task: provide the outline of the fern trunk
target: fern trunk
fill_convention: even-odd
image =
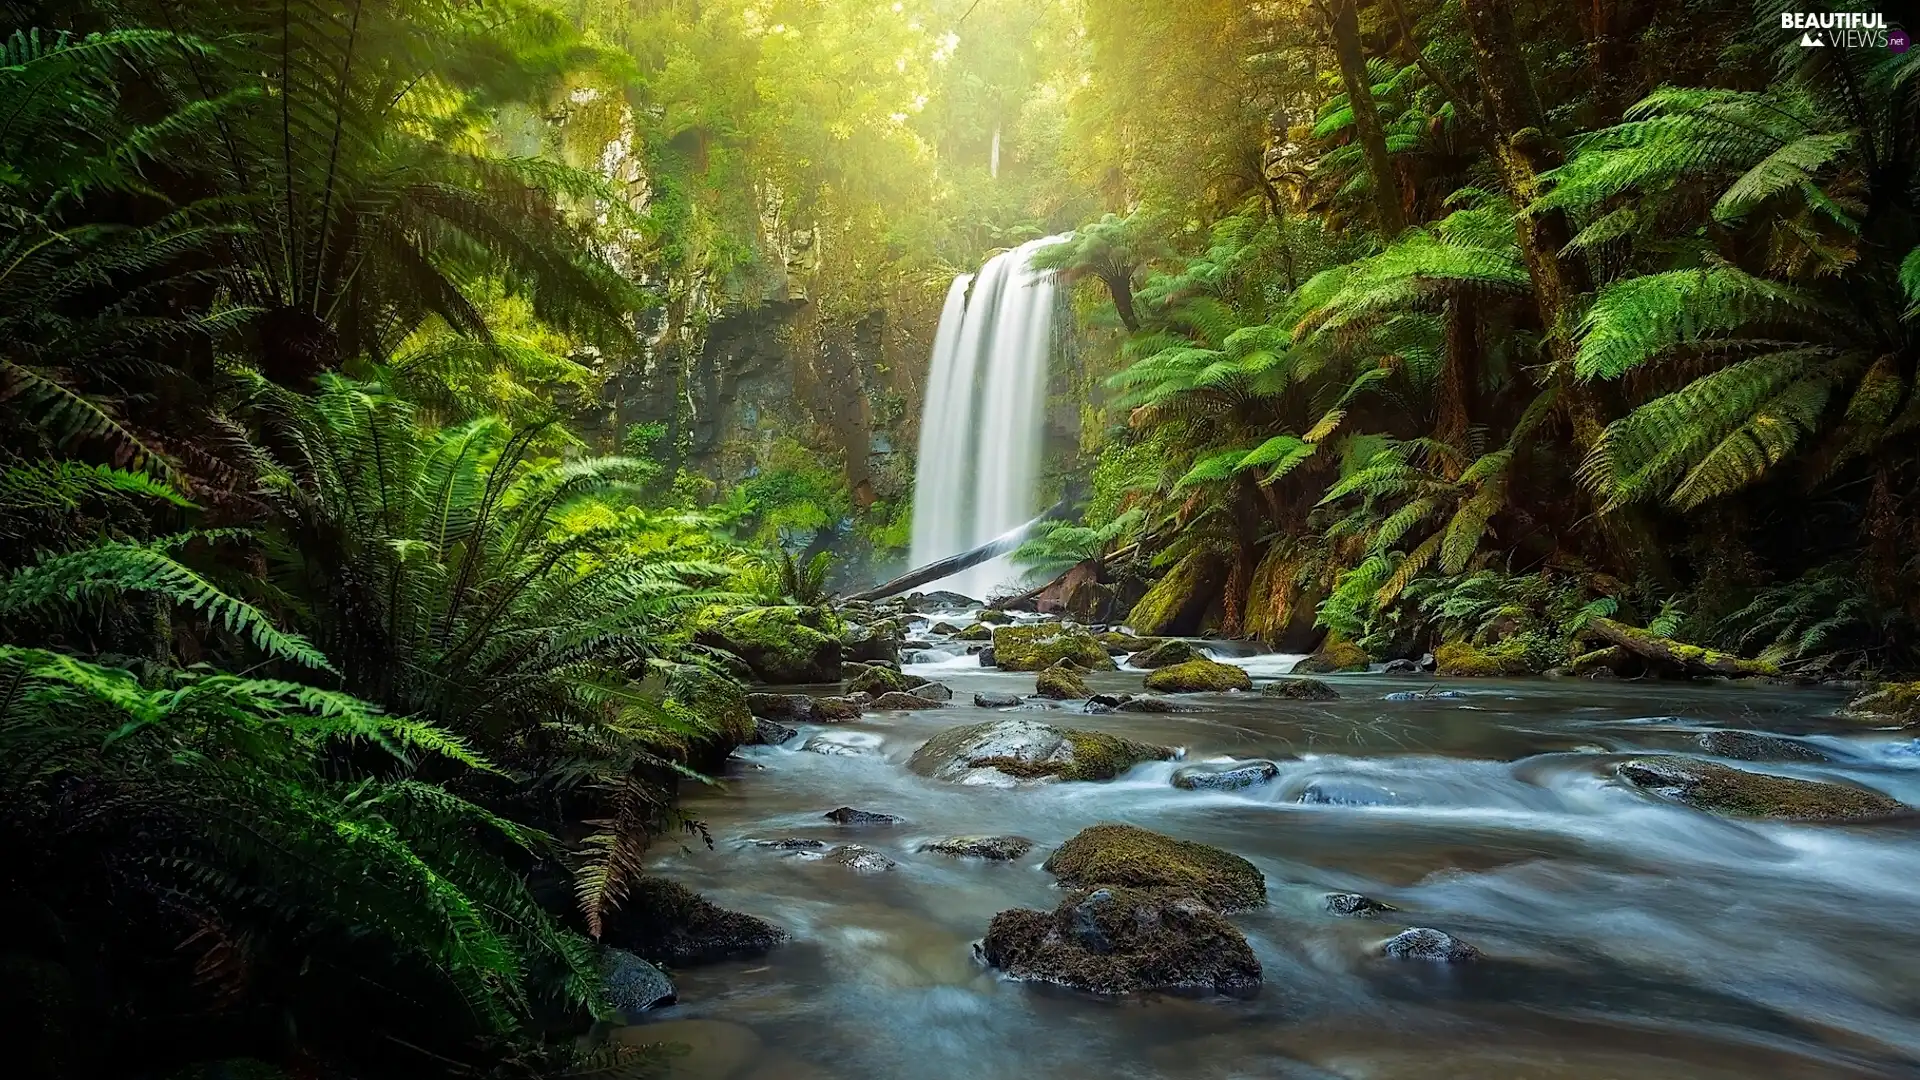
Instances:
[[[1355,7],[1357,0],[1337,0],[1330,14],[1331,29],[1342,78],[1354,116],[1355,126],[1364,154],[1373,188],[1376,220],[1382,234],[1392,238],[1406,227],[1398,182],[1386,146],[1383,129],[1371,92]]]

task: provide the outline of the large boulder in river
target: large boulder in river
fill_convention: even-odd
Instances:
[[[785,931],[758,918],[720,908],[685,887],[661,878],[643,878],[632,887],[618,910],[609,917],[602,939],[608,944],[626,950],[646,960],[678,967],[697,963],[758,956],[789,939]]]
[[[1308,677],[1288,677],[1276,681],[1262,688],[1262,696],[1289,700],[1312,701],[1338,700],[1340,696],[1334,688],[1322,680]]]
[[[897,661],[903,638],[899,623],[893,620],[880,620],[868,626],[849,626],[841,638],[843,659],[857,661]]]
[[[1219,848],[1177,839],[1129,825],[1103,824],[1082,830],[1050,855],[1043,866],[1067,886],[1094,886],[1103,885],[1171,889],[1200,899],[1219,911],[1230,912],[1266,903],[1266,888],[1263,874],[1247,860]]]
[[[1070,661],[1063,662],[1041,670],[1036,677],[1036,694],[1040,697],[1058,700],[1083,700],[1092,697],[1092,692],[1076,667],[1072,666]]]
[[[1155,669],[1205,658],[1202,653],[1189,642],[1176,639],[1161,642],[1129,655],[1127,662],[1129,666],[1145,669]]]
[[[1032,840],[1017,836],[956,836],[924,844],[920,850],[939,853],[958,858],[978,858],[994,861],[1010,861],[1023,857],[1034,845]]]
[[[1141,635],[1173,635],[1199,633],[1208,613],[1220,595],[1227,576],[1228,566],[1225,557],[1211,550],[1199,549],[1186,555],[1152,585],[1124,619],[1125,624]]]
[[[1416,927],[1406,930],[1385,941],[1379,947],[1381,955],[1394,959],[1406,959],[1453,964],[1474,962],[1482,957],[1480,951],[1473,946],[1441,931],[1430,928]]]
[[[1176,770],[1170,779],[1174,787],[1189,790],[1237,790],[1269,782],[1279,775],[1279,765],[1269,760],[1248,760],[1193,764]]]
[[[1913,724],[1920,721],[1920,681],[1900,683],[1881,683],[1856,696],[1847,703],[1843,713],[1850,717],[1887,724]]]
[[[1017,908],[995,915],[978,949],[985,962],[1016,980],[1045,982],[1096,993],[1113,995],[1163,991],[1249,996],[1258,989],[1262,977],[1261,966],[1241,932],[1216,911],[1194,897],[1175,890],[1110,887],[1073,891],[1051,913]]]
[[[666,698],[691,713],[707,731],[711,741],[722,746],[721,755],[735,746],[753,742],[757,734],[745,687],[734,678],[699,664],[672,664],[668,668],[664,686]]]
[[[1315,653],[1297,662],[1291,673],[1297,675],[1367,671],[1369,664],[1369,659],[1366,653],[1356,645],[1345,640],[1329,637]]]
[[[1197,659],[1153,670],[1145,678],[1145,689],[1161,692],[1183,693],[1253,689],[1251,679],[1244,668],[1207,659]]]
[[[774,684],[831,682],[837,678],[843,654],[835,618],[829,613],[813,607],[789,606],[743,608],[712,606],[699,613],[694,622],[695,642],[733,654],[746,663],[758,679]]]
[[[1694,739],[1703,752],[1720,757],[1753,762],[1826,762],[1832,760],[1827,753],[1804,741],[1757,732],[1725,729],[1717,729],[1699,733]]]
[[[1730,815],[1790,820],[1855,820],[1885,817],[1907,810],[1903,804],[1876,791],[1846,784],[1796,779],[1753,772],[1710,762],[1675,756],[1638,758],[1620,764],[1617,775],[1633,786],[1701,809]]]
[[[753,717],[788,722],[807,722],[812,718],[814,711],[814,698],[800,694],[749,693],[745,697],[745,703]]]
[[[1091,633],[1080,627],[1054,623],[1032,625],[995,627],[992,648],[995,666],[1007,671],[1036,671],[1049,667],[1063,659],[1072,659],[1079,667],[1089,670],[1111,670],[1116,666],[1104,647]]]
[[[935,709],[943,707],[944,702],[918,696],[911,692],[890,691],[879,695],[867,708],[872,711],[898,711]]]
[[[597,966],[605,981],[609,1000],[615,1011],[628,1022],[641,1013],[654,1008],[674,1004],[677,999],[677,991],[669,978],[655,966],[624,950],[604,947],[599,953]]]
[[[863,664],[856,667],[848,666],[847,689],[849,693],[863,692],[877,696],[890,692],[904,692],[927,680],[907,675],[881,664]]]
[[[915,772],[932,778],[970,784],[1007,784],[1022,780],[1108,780],[1143,761],[1171,759],[1175,753],[1172,748],[1137,742],[1104,733],[1059,728],[1031,719],[1009,718],[950,729],[935,736],[912,755],[907,765]]]

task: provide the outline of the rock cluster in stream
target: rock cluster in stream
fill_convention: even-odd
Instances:
[[[1149,991],[1213,993],[1247,997],[1259,989],[1263,971],[1245,937],[1224,915],[1265,901],[1265,880],[1251,864],[1222,850],[1123,825],[1103,825],[1084,830],[1051,855],[1044,866],[1072,891],[1050,912],[1014,908],[995,915],[976,951],[985,962],[1013,979],[1050,983],[1102,994],[1125,994]]]

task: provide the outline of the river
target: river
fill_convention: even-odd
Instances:
[[[932,733],[996,715],[970,704],[973,692],[1030,693],[1034,676],[981,668],[966,658],[916,669],[955,690],[951,706],[808,729],[783,747],[741,750],[718,787],[690,795],[684,809],[707,824],[716,844],[659,851],[652,868],[723,904],[782,924],[796,939],[763,959],[676,972],[683,1003],[649,1017],[721,1045],[682,1059],[674,1077],[875,1080],[995,1077],[1364,1080],[1458,1077],[1509,1080],[1920,1076],[1920,847],[1914,823],[1830,826],[1728,820],[1657,801],[1610,778],[1622,751],[1694,751],[1697,732],[1718,726],[1804,736],[1834,763],[1745,767],[1855,780],[1920,806],[1920,758],[1899,753],[1910,740],[1831,718],[1840,694],[1779,686],[1550,680],[1478,681],[1368,675],[1332,676],[1339,702],[1290,702],[1248,694],[1191,695],[1181,715],[1021,713],[1183,748],[1185,759],[1273,758],[1283,770],[1273,783],[1238,793],[1187,792],[1169,785],[1173,762],[1139,766],[1115,781],[996,789],[946,784],[909,773],[905,760]],[[1053,846],[1098,822],[1124,822],[1221,847],[1251,860],[1268,878],[1269,905],[1234,916],[1264,967],[1264,987],[1253,999],[1107,999],[1003,979],[974,960],[972,945],[1000,909],[1054,907],[1059,891],[1039,865]],[[1435,926],[1481,948],[1482,963],[1452,966],[1378,958],[1371,948],[1406,926]],[[861,843],[897,860],[897,869],[873,874],[751,842],[790,835]],[[1012,864],[957,859],[919,849],[940,836],[986,833],[1028,836],[1037,848]],[[1328,891],[1357,891],[1402,909],[1373,920],[1335,918],[1322,909]],[[844,830],[821,817],[842,804],[905,818],[893,828]],[[1260,683],[1287,669],[1293,657],[1239,656]],[[1140,672],[1093,674],[1096,692],[1139,691]],[[797,749],[820,732],[864,752],[833,757]],[[1440,686],[1460,699],[1382,700],[1390,692]]]

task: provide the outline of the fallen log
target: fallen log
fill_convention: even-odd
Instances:
[[[841,598],[845,601],[868,601],[882,599],[949,576],[1018,548],[1037,527],[1049,521],[1070,516],[1074,503],[1069,499],[1063,499],[1047,511],[977,547],[922,566],[873,588]]]
[[[1586,623],[1582,631],[1583,635],[1598,639],[1647,661],[1650,665],[1694,677],[1712,675],[1732,677],[1772,676],[1778,672],[1772,664],[1686,644],[1605,618],[1595,618]]]

